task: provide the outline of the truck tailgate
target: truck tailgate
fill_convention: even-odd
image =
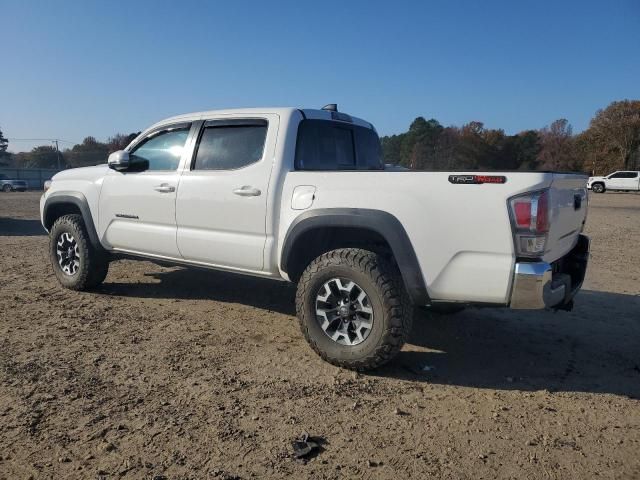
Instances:
[[[588,177],[580,174],[554,174],[549,193],[550,217],[550,228],[548,236],[547,251],[542,259],[550,263],[565,255],[575,246],[586,220],[588,202],[586,184]]]

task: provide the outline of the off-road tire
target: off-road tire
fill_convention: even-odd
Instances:
[[[327,252],[318,257],[307,266],[298,283],[296,298],[296,309],[302,333],[315,352],[326,361],[334,365],[358,371],[373,369],[390,361],[399,351],[405,342],[411,330],[413,318],[413,306],[407,294],[397,267],[384,259],[381,255],[370,251],[356,248],[344,248]],[[373,325],[366,339],[357,345],[342,345],[331,339],[322,329],[316,315],[316,298],[319,290],[324,283],[334,277],[346,278],[356,283],[366,291],[373,310]]]
[[[79,291],[88,290],[97,286],[103,282],[108,272],[109,261],[107,252],[96,249],[90,241],[87,230],[81,215],[72,214],[62,216],[56,220],[51,229],[49,250],[51,263],[55,274],[61,285],[66,288]],[[79,268],[73,275],[69,275],[62,271],[57,255],[57,243],[60,236],[66,232],[73,236],[78,245]]]

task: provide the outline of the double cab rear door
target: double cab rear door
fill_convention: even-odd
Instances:
[[[167,124],[148,132],[129,147],[131,168],[125,171],[111,170],[104,180],[99,201],[99,230],[106,245],[117,251],[142,254],[162,258],[176,259],[218,267],[259,272],[264,269],[264,251],[266,238],[267,194],[275,152],[279,121],[277,114],[206,117],[196,121]]]

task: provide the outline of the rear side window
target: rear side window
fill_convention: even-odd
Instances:
[[[608,177],[611,178],[636,178],[638,174],[637,172],[618,172]]]
[[[374,130],[350,124],[325,120],[303,120],[300,124],[298,130],[295,165],[297,170],[342,170],[379,169],[383,168],[379,138]]]
[[[260,160],[263,154],[267,130],[267,121],[259,121],[218,122],[214,121],[206,123],[200,137],[192,170],[230,170],[242,168]]]

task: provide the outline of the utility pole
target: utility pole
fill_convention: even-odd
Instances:
[[[59,150],[58,141],[56,138],[54,141],[56,149],[57,161],[57,169],[60,170],[61,170],[60,163],[60,155]]]

